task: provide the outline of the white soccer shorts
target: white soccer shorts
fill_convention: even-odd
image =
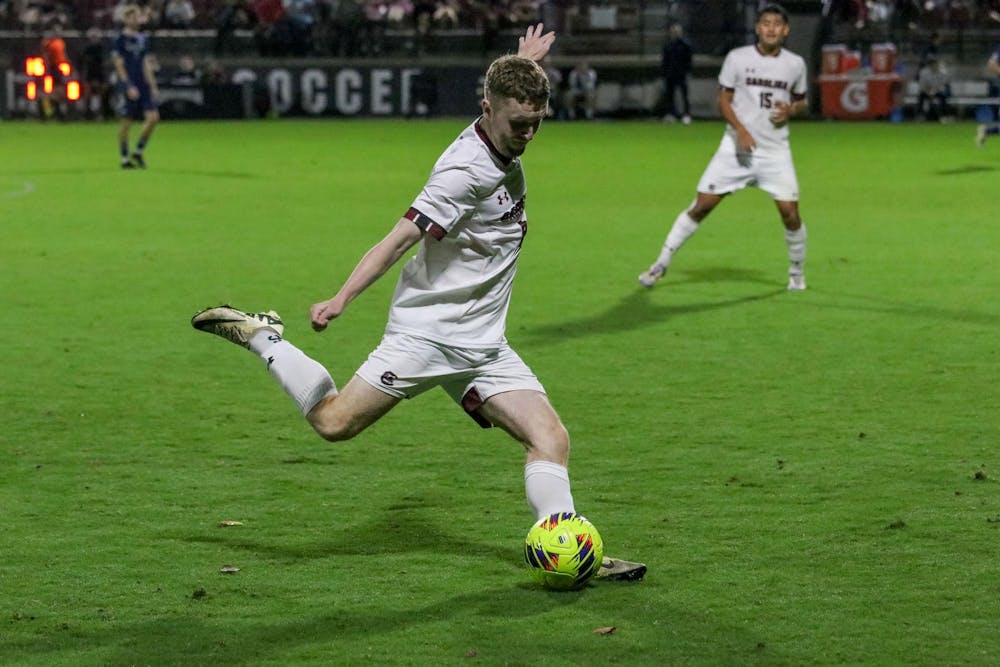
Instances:
[[[480,350],[452,347],[414,336],[387,332],[378,346],[357,371],[356,375],[384,393],[400,398],[412,398],[439,385],[484,429],[493,425],[475,411],[492,395],[515,390],[530,390],[545,393],[543,386],[515,351],[506,344],[496,349]]]
[[[766,192],[776,201],[798,201],[799,193],[797,178],[790,150],[775,152],[758,150],[749,155],[738,155],[735,140],[726,132],[720,145],[703,174],[697,186],[697,192],[722,195],[731,193],[748,186],[753,185]]]

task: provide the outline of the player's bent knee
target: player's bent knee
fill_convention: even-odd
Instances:
[[[308,416],[309,422],[318,435],[328,442],[337,442],[349,440],[359,433],[363,429],[351,420],[342,418],[335,414],[325,413],[321,411],[316,411]]]

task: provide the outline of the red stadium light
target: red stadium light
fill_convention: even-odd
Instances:
[[[32,100],[37,99],[37,85],[35,81],[27,81],[26,92],[27,99]]]
[[[72,69],[71,64],[67,62],[63,62],[58,64],[58,69],[63,76],[66,77],[70,76]]]
[[[66,85],[66,96],[69,101],[76,101],[80,99],[81,95],[81,87],[79,81],[69,81]]]
[[[46,75],[43,80],[43,91],[47,94],[52,94],[54,87],[54,82],[52,76]]]
[[[33,76],[40,77],[45,75],[46,69],[44,59],[40,57],[30,57],[25,59],[25,71],[28,76]]]

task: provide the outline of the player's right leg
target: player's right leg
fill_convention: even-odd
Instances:
[[[361,382],[350,382],[343,392],[339,393],[329,373],[325,368],[282,337],[283,323],[276,312],[250,313],[225,305],[202,310],[193,316],[192,324],[196,329],[217,335],[241,346],[259,355],[265,363],[270,374],[293,400],[299,409],[320,436],[331,441],[345,440],[351,438],[390,410],[401,399],[383,393]]]
[[[681,212],[675,220],[664,242],[659,255],[652,265],[638,277],[640,284],[648,288],[653,287],[665,274],[671,262],[673,256],[688,239],[692,235],[696,232],[700,224],[721,201],[724,195],[718,195],[699,191],[691,207]]]

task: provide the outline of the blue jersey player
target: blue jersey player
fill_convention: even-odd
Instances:
[[[993,136],[1000,135],[1000,123],[995,122],[991,124],[980,124],[977,129],[976,142],[978,147],[982,147],[986,140],[987,136]],[[986,65],[987,72],[994,77],[1000,76],[1000,45],[998,45],[991,55]]]
[[[130,4],[123,13],[124,28],[113,42],[112,59],[123,96],[119,112],[120,117],[119,140],[122,168],[146,167],[143,152],[159,120],[157,101],[159,93],[153,70],[152,57],[148,35],[139,32],[141,17],[139,7]],[[134,150],[129,155],[129,128],[133,120],[143,121],[141,134]]]

